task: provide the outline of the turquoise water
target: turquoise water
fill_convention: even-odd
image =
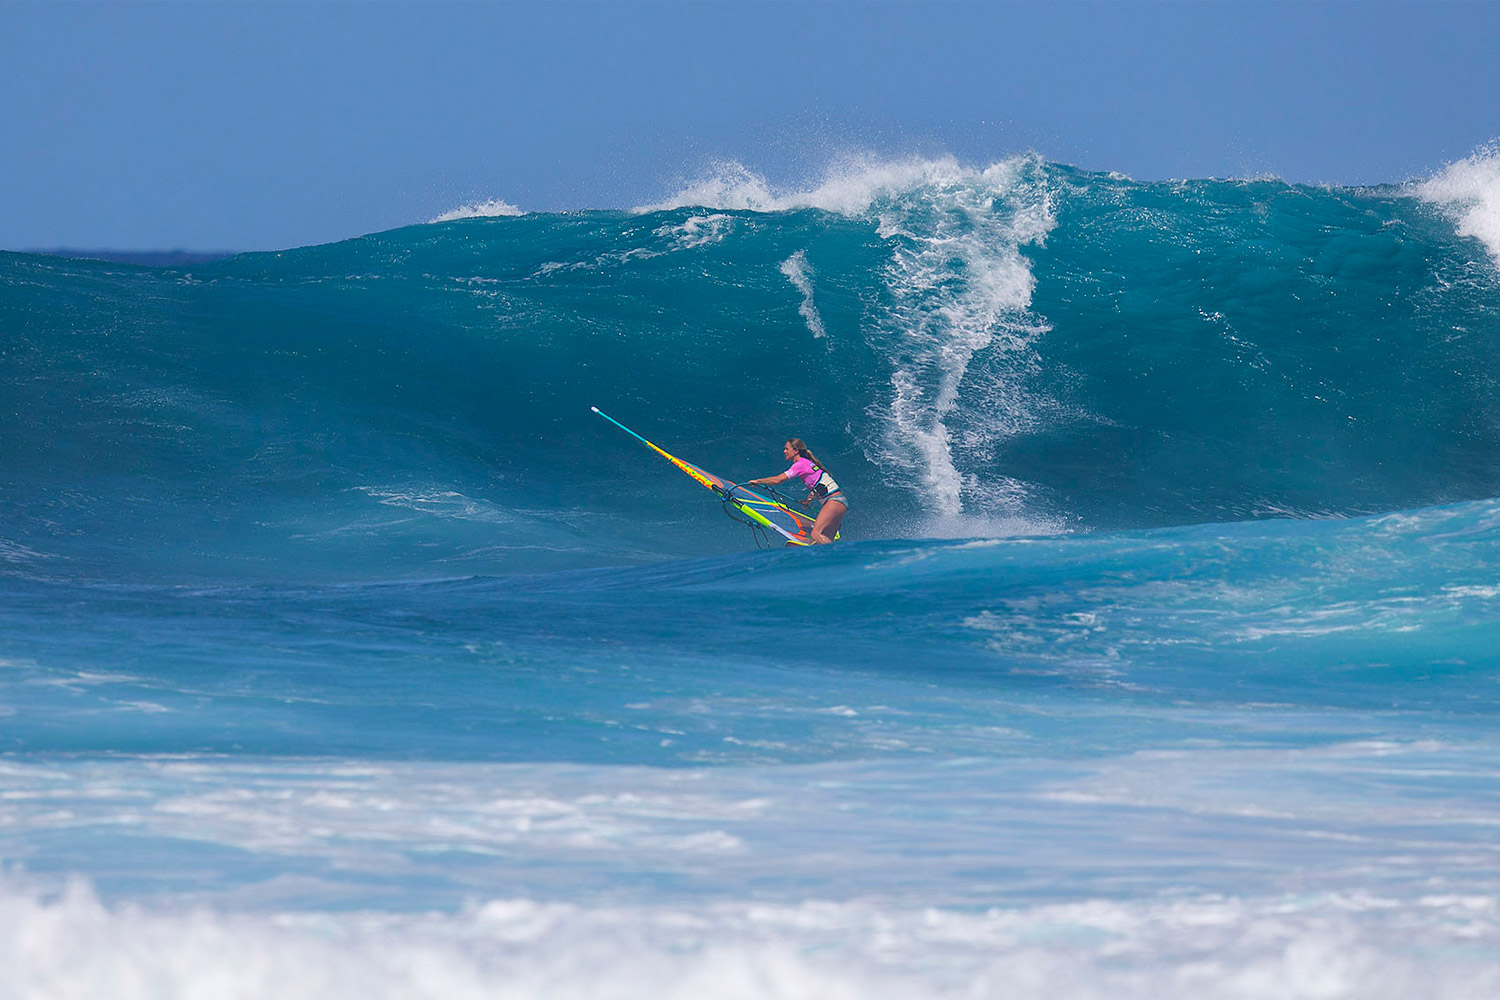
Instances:
[[[1371,189],[1307,188],[1267,180],[1139,183],[1024,157],[976,171],[945,160],[863,165],[790,193],[734,169],[640,211],[514,215],[506,205],[342,243],[165,268],[0,253],[0,911],[0,996],[827,996],[1480,997],[1500,989],[1500,732],[1500,423],[1494,160],[1480,155],[1421,184]],[[763,552],[706,491],[589,411],[591,404],[731,480],[777,473],[786,436],[804,437],[852,496],[842,543]]]

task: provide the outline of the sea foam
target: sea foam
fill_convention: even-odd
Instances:
[[[806,259],[806,251],[800,250],[781,263],[780,270],[802,295],[802,302],[799,306],[799,312],[813,336],[819,338],[826,336],[826,328],[814,302],[813,287],[811,282],[812,270]]]
[[[19,886],[0,886],[0,995],[12,1000],[213,996],[222,1000],[442,996],[453,1000],[571,996],[608,1000],[638,997],[841,1000],[924,997],[1186,1000],[1209,995],[1250,1000],[1408,1000],[1411,996],[1490,997],[1500,989],[1495,901],[1484,897],[1432,896],[1407,904],[1375,896],[1337,895],[1267,899],[1205,898],[1134,902],[1111,901],[970,912],[816,901],[780,906],[744,901],[682,906],[583,906],[522,898],[489,899],[458,913],[225,913],[103,904],[87,883],[77,880],[53,897]]]

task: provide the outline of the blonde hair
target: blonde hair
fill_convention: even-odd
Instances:
[[[800,457],[808,459],[819,470],[824,469],[821,464],[810,451],[804,441],[799,438],[789,438],[786,443],[792,447]]]

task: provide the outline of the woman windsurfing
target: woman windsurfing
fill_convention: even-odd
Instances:
[[[811,540],[816,544],[828,544],[837,537],[839,526],[848,508],[848,503],[839,485],[816,459],[801,439],[793,438],[786,441],[784,448],[784,457],[793,464],[784,472],[776,476],[749,480],[746,485],[776,485],[794,478],[800,479],[809,490],[809,496],[802,502],[805,507],[815,499],[821,500],[822,504],[811,531]]]

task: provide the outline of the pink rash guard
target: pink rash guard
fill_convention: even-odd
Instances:
[[[811,461],[805,458],[799,458],[784,474],[789,478],[801,478],[807,488],[812,489],[818,482],[822,475],[822,471],[816,468]]]

